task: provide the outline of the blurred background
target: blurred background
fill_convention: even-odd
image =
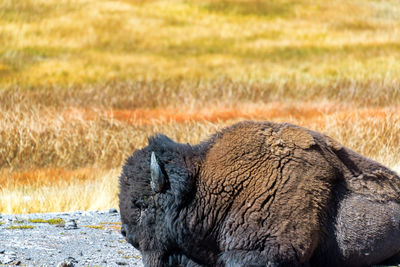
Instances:
[[[106,209],[118,206],[118,177],[122,164],[133,151],[146,145],[148,137],[158,132],[166,134],[176,141],[195,144],[222,128],[244,119],[290,122],[325,133],[350,148],[399,171],[400,165],[400,6],[397,0],[357,0],[351,1],[295,0],[149,1],[117,0],[0,0],[0,213],[19,213]]]

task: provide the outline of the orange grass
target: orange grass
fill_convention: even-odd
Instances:
[[[400,112],[400,108],[391,108],[385,107],[377,108],[360,108],[356,109],[352,108],[348,105],[335,105],[331,103],[321,104],[306,103],[290,104],[277,103],[265,105],[243,105],[234,108],[230,107],[218,107],[204,108],[196,110],[190,110],[166,108],[125,110],[120,110],[116,109],[103,112],[108,116],[118,120],[140,125],[147,124],[173,122],[180,123],[206,121],[214,123],[236,119],[271,120],[282,118],[304,122],[317,120],[320,117],[333,114],[338,114],[338,119],[353,118],[372,118],[383,119],[390,113]],[[86,118],[91,117],[86,115]]]
[[[161,124],[171,122],[179,123],[198,122],[205,121],[215,123],[241,118],[242,119],[256,119],[260,120],[290,117],[301,119],[305,118],[310,119],[326,114],[332,114],[336,109],[334,106],[310,105],[300,108],[280,103],[271,104],[258,106],[254,105],[244,105],[237,108],[227,107],[216,107],[204,108],[196,110],[186,110],[183,108],[166,108],[144,109],[134,109],[130,110],[126,109],[97,110],[87,109],[74,109],[66,110],[62,116],[66,119],[71,119],[75,117],[79,117],[84,120],[88,121],[93,120],[100,114],[109,118],[135,125],[146,125]]]
[[[147,125],[160,124],[172,122],[178,123],[199,122],[205,121],[213,123],[224,121],[239,119],[268,120],[272,120],[281,118],[305,122],[318,120],[318,118],[329,115],[337,114],[338,119],[358,118],[369,118],[384,119],[388,114],[400,112],[400,108],[395,106],[391,107],[361,107],[355,108],[347,104],[338,104],[330,102],[323,103],[293,102],[288,103],[275,102],[266,104],[243,104],[233,107],[223,105],[200,108],[183,107],[179,108],[161,108],[145,109],[141,108],[133,109],[95,109],[75,108],[65,110],[62,115],[66,120],[77,118],[88,121],[95,120],[99,114],[109,118],[135,125]]]
[[[222,121],[234,120],[239,118],[244,119],[255,119],[259,120],[272,119],[287,117],[293,117],[298,119],[306,117],[309,118],[320,116],[324,113],[330,113],[334,111],[329,107],[318,106],[314,105],[301,108],[297,108],[292,105],[289,106],[281,103],[272,103],[274,104],[262,105],[244,105],[235,108],[229,107],[218,107],[204,108],[196,110],[175,109],[171,108],[167,109],[160,108],[149,110],[144,109],[128,110],[114,110],[108,111],[108,115],[113,118],[119,120],[137,124],[148,124],[172,122],[180,123],[206,121],[214,123]]]

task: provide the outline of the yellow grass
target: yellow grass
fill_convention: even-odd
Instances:
[[[93,171],[90,175],[96,175],[95,179],[87,181],[84,183],[77,183],[73,181],[59,181],[50,185],[42,186],[36,186],[35,183],[24,185],[14,185],[3,188],[3,186],[0,191],[0,198],[2,201],[0,205],[0,209],[2,213],[21,213],[44,212],[84,210],[95,210],[104,209],[108,207],[117,207],[118,201],[117,202],[118,185],[117,178],[119,169],[113,169],[105,171],[103,170],[97,171]],[[12,174],[7,178],[12,179]]]
[[[179,142],[197,143],[223,127],[243,119],[287,121],[326,133],[354,150],[385,164],[400,172],[400,47],[400,7],[395,0],[318,1],[257,0],[181,1],[81,0],[0,0],[0,212],[11,213],[39,212],[84,209],[105,209],[117,206],[118,174],[125,159],[136,149],[146,145],[147,138],[157,132],[164,133]]]
[[[24,0],[18,1],[0,0],[0,21],[2,28],[0,39],[0,84],[10,86],[16,85],[33,86],[55,84],[63,85],[100,83],[115,80],[215,80],[226,79],[236,81],[268,82],[281,84],[285,81],[294,81],[304,84],[332,85],[338,80],[348,80],[362,82],[368,80],[398,82],[400,75],[400,48],[400,9],[397,1],[343,0],[333,1],[311,0],[290,1],[284,0],[262,1],[253,0],[245,1],[230,0],[220,1],[179,1],[75,0]]]

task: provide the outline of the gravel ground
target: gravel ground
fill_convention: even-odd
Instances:
[[[108,211],[80,211],[64,213],[43,213],[16,215],[0,215],[0,266],[11,266],[15,265],[26,266],[57,266],[61,267],[74,266],[143,266],[139,252],[126,242],[120,233],[120,216],[115,208]]]

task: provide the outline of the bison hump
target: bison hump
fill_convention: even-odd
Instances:
[[[303,149],[307,149],[311,147],[313,145],[315,145],[315,141],[313,137],[307,130],[291,125],[285,125],[279,132],[280,137],[285,143],[286,144],[290,146],[295,146]]]

